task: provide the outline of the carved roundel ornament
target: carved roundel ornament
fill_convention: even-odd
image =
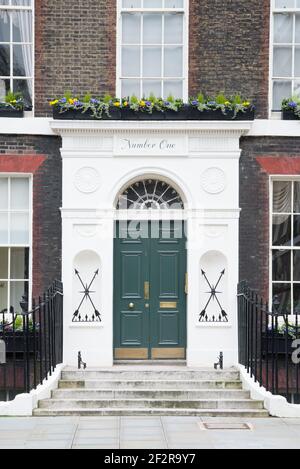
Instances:
[[[100,177],[99,173],[95,168],[91,167],[83,167],[77,171],[74,178],[74,184],[78,191],[82,192],[87,194],[92,193],[98,190],[100,186]]]
[[[218,194],[224,191],[226,187],[226,176],[224,172],[221,168],[216,167],[212,167],[207,169],[202,173],[201,178],[201,185],[204,191],[210,194]]]

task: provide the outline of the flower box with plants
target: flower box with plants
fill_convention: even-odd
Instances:
[[[24,116],[24,101],[22,95],[19,93],[8,92],[3,101],[0,100],[0,117],[15,117],[20,118]]]
[[[238,95],[231,98],[226,98],[223,94],[219,94],[216,98],[206,98],[203,94],[199,94],[196,98],[190,98],[189,103],[184,103],[182,99],[177,99],[170,95],[167,99],[157,98],[152,94],[147,98],[140,99],[135,96],[120,99],[105,95],[104,98],[93,98],[89,93],[81,99],[77,97],[73,97],[70,93],[66,93],[62,98],[50,101],[50,105],[53,109],[53,115],[54,119],[73,119],[88,120],[92,119],[133,120],[254,120],[255,108],[251,102],[242,98]]]
[[[294,340],[300,337],[300,324],[299,327],[294,324],[289,323],[287,325],[284,323],[273,329],[270,325],[267,334],[266,332],[262,334],[262,352],[270,354],[274,352],[274,354],[283,355],[287,352],[289,356],[295,350],[292,346]]]
[[[300,98],[295,96],[291,98],[287,98],[283,99],[281,107],[282,115],[282,119],[285,120],[299,120],[300,118]]]
[[[38,351],[39,345],[39,324],[35,323],[35,333],[34,335],[33,324],[32,319],[29,319],[28,330],[28,335],[23,329],[23,319],[21,315],[17,315],[15,319],[14,323],[1,323],[0,332],[1,338],[5,341],[6,345],[6,353],[23,353],[26,349],[26,339],[28,342],[28,352]]]

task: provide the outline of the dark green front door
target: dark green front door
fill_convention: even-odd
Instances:
[[[184,235],[183,222],[176,221],[166,222],[123,222],[117,223],[114,254],[114,355],[116,359],[149,359],[172,358],[185,358],[186,342],[186,239]]]

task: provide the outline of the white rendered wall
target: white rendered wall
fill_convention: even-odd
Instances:
[[[178,122],[125,122],[64,121],[51,123],[53,131],[63,136],[63,205],[62,209],[63,247],[62,257],[64,290],[64,362],[69,365],[77,364],[77,352],[81,350],[83,359],[90,366],[111,366],[113,362],[113,231],[116,214],[113,210],[116,198],[121,189],[134,178],[156,175],[169,181],[179,190],[186,204],[185,216],[188,226],[188,266],[189,288],[187,302],[187,363],[191,366],[211,366],[216,361],[220,351],[224,353],[225,366],[237,365],[237,319],[236,288],[238,281],[239,171],[239,138],[250,130],[252,124],[245,122],[196,123]],[[75,299],[78,294],[74,280],[75,259],[83,251],[93,252],[99,261],[100,275],[96,287],[97,305],[102,315],[102,323],[72,323]],[[220,286],[222,305],[228,314],[228,323],[202,324],[198,320],[204,296],[201,272],[201,259],[217,259],[213,256],[204,257],[211,251],[219,253],[226,264],[226,274]],[[207,266],[213,282],[219,276],[220,266],[217,261],[216,265]],[[89,275],[88,257],[83,276],[92,277],[94,264]],[[146,142],[145,148],[136,148],[135,144],[141,145]],[[166,149],[162,141],[171,145]]]

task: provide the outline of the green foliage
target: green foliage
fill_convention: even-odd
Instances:
[[[92,98],[91,92],[90,94],[89,92],[85,94],[82,100],[82,102],[86,104],[87,103],[89,103]]]

